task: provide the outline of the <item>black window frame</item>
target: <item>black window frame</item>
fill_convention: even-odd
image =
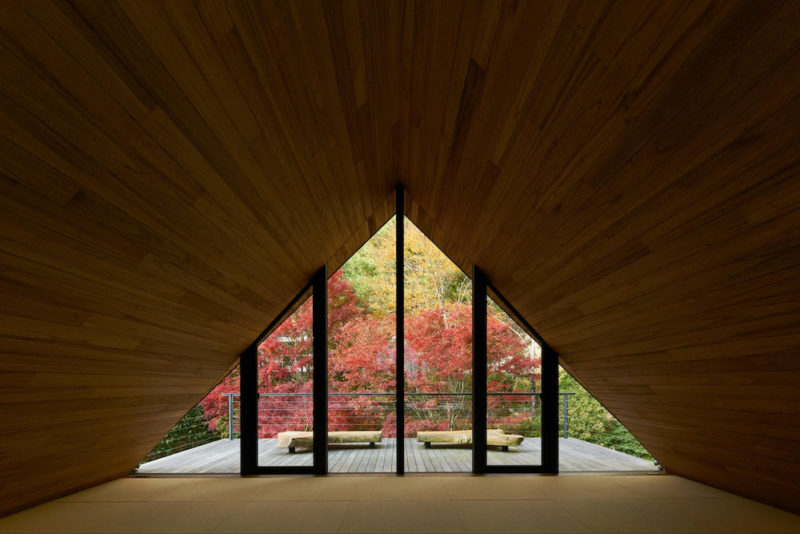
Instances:
[[[326,474],[328,470],[327,461],[327,391],[328,348],[327,323],[327,266],[325,265],[316,271],[311,280],[292,300],[258,337],[240,356],[240,459],[242,476],[262,474]],[[312,297],[313,364],[312,407],[313,413],[313,464],[309,466],[267,466],[258,464],[258,403],[259,397],[257,380],[258,345],[295,310],[300,302],[308,298],[309,289]]]
[[[327,290],[328,274],[327,265],[323,265],[314,274],[309,282],[240,356],[241,475],[280,474],[328,474],[328,299]],[[472,472],[476,474],[493,473],[558,473],[558,355],[502,295],[478,266],[473,266],[472,328],[473,340],[473,390],[472,394],[473,422]],[[313,298],[313,466],[258,466],[258,395],[257,372],[258,346],[310,293]],[[542,411],[542,452],[540,465],[487,465],[487,401],[488,395],[487,372],[487,302],[489,289],[499,299],[507,313],[542,346],[542,384],[541,389]],[[396,190],[396,397],[397,433],[396,456],[396,475],[403,475],[405,471],[404,422],[405,405],[404,324],[405,297],[404,254],[405,190],[400,184]]]

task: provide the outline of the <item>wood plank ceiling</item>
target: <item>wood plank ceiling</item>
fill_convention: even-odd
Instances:
[[[195,403],[323,262],[338,265],[389,216],[393,186],[406,183],[414,221],[466,270],[474,262],[561,354],[565,364],[642,442],[669,471],[800,512],[800,276],[800,151],[800,3],[796,2],[284,2],[6,1],[0,2],[0,401],[3,407],[0,513],[127,473],[185,411]]]

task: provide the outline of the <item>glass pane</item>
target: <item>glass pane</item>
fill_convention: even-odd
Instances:
[[[472,313],[471,307],[472,287],[470,279],[409,220],[405,219],[405,433],[405,468],[407,472],[469,472],[472,468]]]
[[[541,347],[504,311],[489,297],[487,307],[487,465],[541,465]]]
[[[259,344],[257,369],[258,375],[258,466],[313,466],[313,328],[313,299],[309,298],[286,319],[279,327]]]
[[[395,342],[396,326],[395,303],[396,274],[395,257],[396,231],[394,217],[330,278],[328,286],[329,337],[328,460],[329,472],[396,472],[396,367]]]

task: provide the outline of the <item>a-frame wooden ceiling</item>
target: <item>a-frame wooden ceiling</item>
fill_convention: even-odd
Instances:
[[[185,411],[195,403],[323,262],[340,263],[388,216],[394,184],[406,184],[413,218],[461,267],[482,266],[499,289],[561,354],[565,364],[642,442],[669,471],[797,511],[800,507],[800,276],[800,2],[538,2],[317,2],[3,1],[0,7],[0,401],[3,405],[0,513],[127,473]]]

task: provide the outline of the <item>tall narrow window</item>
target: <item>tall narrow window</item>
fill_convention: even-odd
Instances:
[[[328,449],[329,471],[347,473],[394,472],[396,468],[396,352],[395,333],[396,309],[394,290],[396,272],[395,257],[395,218],[392,218],[331,277],[328,283],[329,334],[328,405],[329,444]]]
[[[327,473],[327,414],[327,379],[327,269],[324,265],[313,276],[309,283],[251,346],[241,354],[241,465],[243,474],[298,473]]]
[[[314,369],[313,346],[313,297],[309,297],[273,332],[258,345],[257,371],[258,375],[258,466],[313,466],[313,373]]]
[[[487,465],[541,465],[542,410],[541,387],[542,367],[542,350],[540,345],[489,296],[487,311]]]
[[[405,219],[405,436],[406,440],[405,471],[410,472],[471,472],[472,444],[472,335],[471,280],[409,220]]]
[[[474,400],[475,422],[473,436],[475,447],[473,466],[474,472],[547,472],[554,473],[558,472],[557,409],[557,354],[541,340],[507,300],[503,298],[489,281],[484,272],[476,266],[473,275],[473,334]]]

